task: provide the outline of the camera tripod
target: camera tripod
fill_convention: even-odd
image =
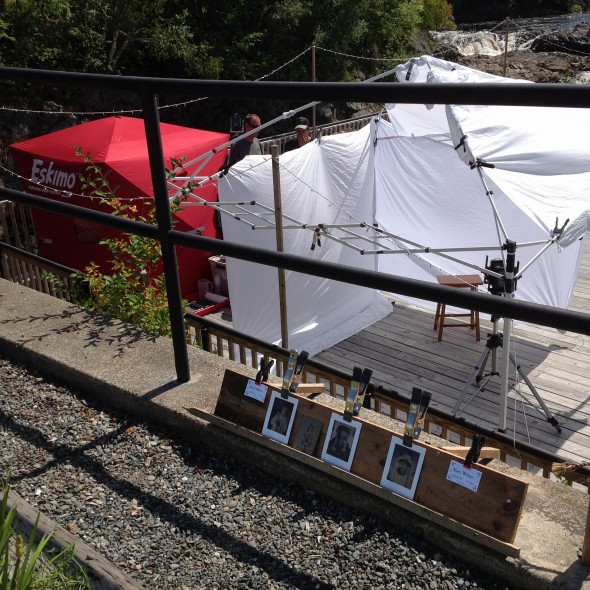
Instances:
[[[503,335],[498,332],[498,318],[492,315],[492,333],[488,333],[486,346],[468,379],[465,386],[460,395],[453,411],[454,416],[463,411],[475,397],[479,393],[485,389],[485,387],[492,377],[499,376],[497,357],[497,349],[503,347]],[[562,432],[557,420],[551,413],[536,389],[530,380],[517,363],[513,354],[508,351],[510,361],[518,373],[530,390],[539,404],[549,423],[556,428],[557,432]],[[463,404],[463,399],[468,392],[474,380],[479,386],[477,390]],[[490,356],[492,360],[491,365],[491,371],[485,372],[487,362]]]

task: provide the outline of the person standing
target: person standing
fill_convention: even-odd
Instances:
[[[256,132],[237,141],[237,142],[230,146],[230,150],[228,162],[228,167],[230,167],[241,160],[248,155],[261,155],[262,153],[260,143],[257,137],[259,132]],[[260,127],[261,121],[258,115],[251,113],[245,116],[244,122],[246,133]]]
[[[296,124],[294,129],[296,133],[296,137],[286,141],[283,153],[289,151],[296,149],[305,145],[311,141],[310,127],[309,120],[304,117],[298,117],[295,121]]]

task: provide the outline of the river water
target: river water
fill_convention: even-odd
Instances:
[[[525,51],[529,49],[534,40],[540,36],[553,32],[567,30],[573,30],[577,25],[590,24],[590,12],[546,17],[540,17],[521,19],[512,19],[504,21],[479,23],[460,26],[456,31],[433,32],[433,36],[440,42],[455,47],[460,55],[467,56],[473,56],[477,55],[492,56],[500,55],[504,52],[507,41],[507,51]]]

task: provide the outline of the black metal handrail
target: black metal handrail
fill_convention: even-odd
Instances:
[[[131,77],[13,68],[0,68],[0,80],[24,82],[39,85],[98,88],[137,93],[141,96],[156,208],[157,226],[115,216],[1,187],[0,196],[18,202],[158,240],[161,244],[177,378],[181,382],[188,382],[190,374],[175,248],[179,245],[294,271],[422,299],[475,309],[483,312],[590,335],[590,315],[464,290],[459,290],[421,281],[330,263],[313,261],[306,258],[225,241],[182,233],[173,229],[169,204],[162,145],[160,133],[157,95],[162,92],[192,96],[260,98],[314,100],[443,104],[464,104],[575,107],[590,108],[590,87],[578,85],[509,83],[503,84],[459,84],[331,83],[245,82]]]

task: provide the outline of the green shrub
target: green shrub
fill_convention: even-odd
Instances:
[[[165,282],[162,270],[160,244],[155,240],[132,234],[124,233],[116,237],[104,239],[100,242],[110,251],[111,272],[106,273],[94,262],[90,263],[83,273],[78,273],[79,278],[85,280],[89,288],[89,296],[76,302],[83,307],[135,325],[141,330],[152,334],[169,336],[171,332]],[[83,155],[80,148],[76,148],[77,153],[88,163],[87,174],[82,177],[84,189],[90,189],[90,194],[97,197],[111,209],[112,214],[156,225],[156,215],[153,201],[147,199],[137,207],[134,201],[119,199],[109,184],[108,177],[98,165],[93,163],[89,154]],[[171,205],[174,212],[179,211],[183,198],[179,198]]]

